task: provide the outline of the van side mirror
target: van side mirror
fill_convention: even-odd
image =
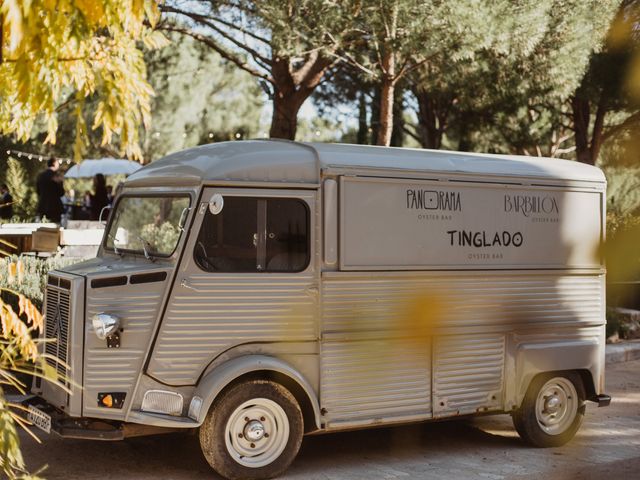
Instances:
[[[188,212],[192,209],[188,207],[186,207],[182,210],[178,224],[178,228],[180,231],[184,231],[184,228],[188,214]]]
[[[109,217],[110,210],[113,208],[110,206],[106,206],[101,209],[99,217],[99,222],[103,224],[105,226]],[[105,216],[105,211],[107,212]],[[103,221],[103,217],[104,215],[104,219]]]
[[[224,199],[222,195],[218,193],[214,193],[208,203],[210,213],[214,215],[218,215],[222,211],[224,204]]]

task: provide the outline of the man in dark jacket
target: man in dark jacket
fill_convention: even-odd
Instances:
[[[0,219],[11,219],[13,215],[13,199],[9,192],[8,187],[5,183],[0,186]]]
[[[40,173],[37,179],[38,209],[38,213],[41,217],[45,217],[49,220],[54,222],[59,223],[64,210],[61,198],[64,194],[64,190],[62,182],[62,176],[58,171],[59,167],[59,163],[56,158],[52,157],[47,161],[48,169]]]

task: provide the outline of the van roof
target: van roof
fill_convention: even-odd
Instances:
[[[392,176],[398,176],[399,172],[430,173],[449,173],[479,175],[491,177],[524,177],[536,179],[580,181],[604,183],[606,178],[600,169],[574,161],[547,158],[458,152],[442,150],[415,149],[339,144],[305,143],[282,140],[250,140],[209,144],[173,153],[144,167],[127,178],[126,186],[192,185],[226,182],[318,185],[322,170],[349,171],[385,171]]]

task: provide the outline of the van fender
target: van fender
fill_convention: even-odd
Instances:
[[[194,395],[202,399],[202,405],[195,419],[199,427],[203,422],[212,404],[218,395],[232,382],[242,376],[250,373],[263,371],[274,372],[285,375],[298,384],[306,395],[312,408],[316,428],[320,427],[320,408],[317,395],[305,377],[287,363],[277,358],[264,355],[248,355],[232,359],[215,368],[204,376],[195,390]]]
[[[589,371],[594,385],[597,390],[602,372],[602,366],[604,362],[604,346],[596,339],[587,339],[577,341],[566,341],[550,343],[544,343],[522,344],[517,347],[516,363],[517,379],[516,401],[515,405],[519,407],[531,382],[536,375],[547,372],[576,370]],[[584,385],[587,390],[589,385]]]

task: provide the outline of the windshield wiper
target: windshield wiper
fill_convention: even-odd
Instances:
[[[136,234],[133,234],[135,238],[136,238],[141,242],[143,250],[144,255],[146,259],[152,261],[150,262],[155,262],[155,258],[150,255],[148,248],[149,247],[151,246],[149,242],[142,237]]]
[[[112,240],[113,244],[113,252],[121,257],[125,254],[119,250],[118,249],[116,246],[116,238],[109,232],[107,232],[107,237]]]

